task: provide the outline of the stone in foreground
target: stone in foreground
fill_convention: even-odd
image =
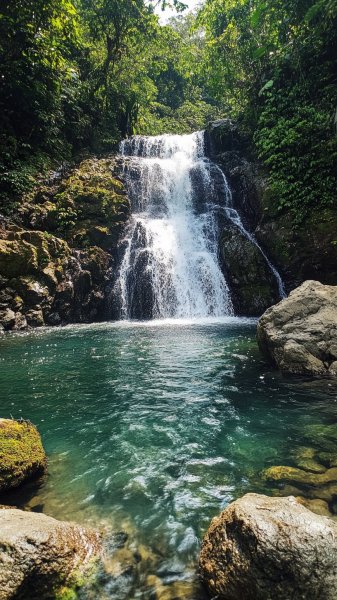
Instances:
[[[40,436],[34,425],[26,421],[17,421],[9,419],[0,419],[0,493],[16,487],[17,487],[26,481],[42,474],[46,468],[46,456],[42,444]]]
[[[337,524],[328,518],[316,515],[297,502],[294,497],[280,498],[272,498],[256,494],[248,494],[231,504],[220,515],[214,519],[203,541],[200,557],[201,576],[211,595],[219,600],[305,600],[335,600],[337,596]]]
[[[290,293],[289,297],[267,310],[260,319],[257,328],[257,338],[260,349],[267,359],[285,373],[316,375],[337,374],[337,286],[328,286],[315,281],[308,280]]]
[[[22,511],[15,509],[1,509],[0,514],[0,600],[36,598],[45,599],[54,597],[62,585],[71,583],[72,576],[80,574],[88,563],[98,555],[101,546],[100,537],[97,532],[84,529],[74,524],[58,521],[43,514]]]

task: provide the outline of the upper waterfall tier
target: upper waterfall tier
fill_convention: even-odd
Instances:
[[[133,215],[124,240],[124,254],[120,266],[119,275],[114,288],[114,304],[118,306],[119,317],[126,318],[201,317],[231,315],[233,311],[229,290],[218,261],[218,227],[217,210],[220,202],[226,204],[229,198],[224,179],[211,177],[211,165],[204,156],[202,131],[189,135],[167,135],[152,137],[137,136],[122,142],[120,152],[123,158],[123,170],[131,202]]]

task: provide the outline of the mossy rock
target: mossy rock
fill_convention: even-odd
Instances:
[[[114,163],[112,159],[90,159],[82,162],[79,166],[63,184],[55,197],[56,207],[58,214],[59,229],[66,238],[84,247],[92,242],[87,234],[90,222],[91,227],[96,226],[103,226],[114,229],[127,221],[130,209],[123,185],[113,174]]]
[[[307,447],[298,447],[292,454],[295,465],[303,470],[308,471],[315,473],[322,473],[326,471],[327,467],[323,464],[317,460],[316,452],[315,448]],[[334,464],[330,466],[335,466]]]
[[[30,244],[24,241],[0,239],[0,271],[1,275],[10,278],[30,273],[37,269],[38,263],[38,256],[37,249]]]
[[[255,234],[257,238],[267,252],[270,259],[281,271],[288,287],[292,289],[308,279],[317,280],[324,284],[337,285],[337,220],[336,211],[328,208],[323,209],[319,206],[311,209],[301,223],[294,224],[294,218],[290,212],[286,213],[276,214],[272,209],[277,203],[268,190],[262,198],[262,204],[265,215]]]
[[[328,484],[337,482],[337,468],[326,469],[324,473],[314,473],[302,470],[302,469],[286,466],[273,466],[262,472],[262,479],[272,482],[288,482],[296,484],[294,485],[315,486],[322,486]]]
[[[46,468],[46,457],[40,436],[35,426],[28,422],[5,419],[0,419],[0,493],[16,487],[17,487],[27,480],[42,474]]]

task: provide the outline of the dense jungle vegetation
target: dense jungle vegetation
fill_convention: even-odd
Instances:
[[[2,0],[0,11],[0,166],[1,186],[0,197],[4,212],[12,211],[17,199],[33,185],[37,175],[68,160],[92,153],[101,154],[113,151],[123,136],[135,133],[189,132],[204,127],[208,121],[222,117],[238,118],[254,141],[255,151],[268,171],[276,210],[291,210],[298,221],[311,206],[333,207],[336,201],[337,143],[337,0],[205,0],[194,13],[184,14],[184,3],[174,0],[178,15],[163,27],[154,11],[156,5],[169,5],[167,1],[120,0]]]

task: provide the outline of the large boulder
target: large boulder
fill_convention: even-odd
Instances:
[[[0,600],[7,600],[11,599],[22,600],[29,598],[54,599],[61,586],[74,583],[90,560],[99,554],[101,545],[100,536],[97,532],[88,530],[71,523],[61,522],[43,514],[22,511],[15,509],[1,509],[0,514]]]
[[[287,373],[319,375],[329,374],[336,375],[337,371],[337,287],[323,285],[316,281],[309,280],[290,293],[289,297],[266,311],[259,321],[257,329],[257,338],[260,349],[267,359],[274,364],[282,371]]]
[[[201,576],[211,595],[219,600],[294,600],[300,598],[304,600],[334,600],[337,596],[337,524],[328,518],[316,515],[299,503],[294,497],[280,498],[272,498],[255,494],[248,494],[227,507],[220,516],[214,519],[203,541],[200,557]]]
[[[46,456],[42,444],[40,436],[35,426],[26,421],[18,421],[7,419],[0,419],[0,492],[4,492],[12,488],[17,487],[26,481],[42,474],[46,468]]]

